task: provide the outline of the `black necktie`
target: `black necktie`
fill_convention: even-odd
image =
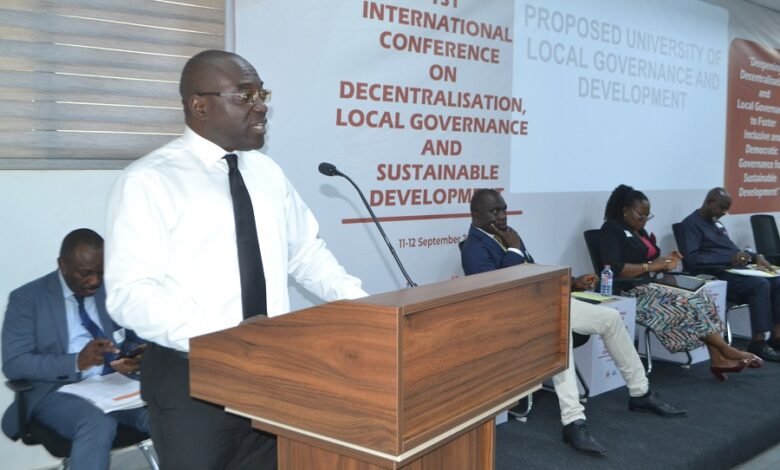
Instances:
[[[100,326],[93,321],[89,316],[85,308],[84,301],[84,297],[74,295],[75,299],[77,300],[80,319],[83,325],[94,339],[107,338],[107,336]],[[114,369],[110,366],[110,362],[114,360],[115,355],[110,353],[103,353],[104,359],[103,369],[100,375],[105,375],[114,372]]]
[[[233,205],[240,276],[243,313],[245,319],[258,314],[267,315],[266,290],[262,261],[257,234],[254,212],[250,196],[238,167],[237,155],[228,153],[225,157],[229,168],[229,182]]]

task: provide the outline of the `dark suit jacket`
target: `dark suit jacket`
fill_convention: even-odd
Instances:
[[[649,272],[637,278],[621,279],[620,275],[626,263],[637,264],[642,264],[657,258],[660,254],[660,250],[653,240],[653,245],[657,251],[654,257],[648,257],[648,247],[641,241],[639,234],[652,240],[645,230],[638,234],[622,221],[608,220],[601,227],[599,245],[601,261],[601,270],[605,265],[609,265],[614,275],[615,280],[614,284],[616,291],[627,290],[638,284],[650,282]]]
[[[733,256],[740,250],[730,238],[726,229],[722,225],[718,226],[713,222],[704,219],[696,209],[682,221],[684,242],[681,248],[686,267],[694,271],[704,268],[709,272],[719,273],[714,267],[728,268],[731,264]]]
[[[466,275],[470,275],[494,270],[525,263],[527,261],[532,263],[534,259],[528,259],[512,251],[506,251],[490,236],[471,225],[468,235],[461,248],[461,258],[463,270]]]
[[[35,387],[25,396],[27,405],[25,412],[28,419],[33,408],[44,396],[57,390],[60,386],[81,380],[81,374],[75,370],[77,353],[67,353],[69,341],[64,297],[57,270],[11,292],[2,328],[2,349],[3,371],[9,380],[29,379]],[[106,334],[115,341],[115,332],[121,328],[110,319],[105,307],[105,292],[102,286],[94,296],[101,323]],[[2,431],[12,439],[19,438],[18,405],[15,401],[6,411],[2,420]],[[141,343],[131,331],[127,329],[124,342],[116,345],[121,349],[128,350],[135,347]]]

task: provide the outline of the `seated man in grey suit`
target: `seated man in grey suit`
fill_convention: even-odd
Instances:
[[[71,468],[103,470],[109,468],[111,447],[119,422],[148,433],[148,422],[145,408],[118,411],[106,414],[86,400],[71,394],[56,392],[62,385],[116,370],[126,374],[139,370],[140,358],[116,358],[116,354],[142,345],[133,333],[117,326],[110,318],[105,308],[105,292],[102,285],[103,271],[103,239],[91,229],[76,229],[63,239],[58,262],[59,269],[11,292],[2,328],[2,350],[3,372],[11,380],[26,379],[35,387],[26,394],[26,417],[33,417],[72,441]],[[2,421],[3,432],[12,439],[19,438],[18,406],[14,402],[6,411]]]
[[[627,384],[629,392],[628,410],[654,413],[661,416],[680,416],[685,414],[684,410],[678,409],[662,401],[650,390],[644,369],[618,312],[614,309],[599,305],[592,305],[572,298],[570,311],[571,331],[583,334],[599,334]],[[507,225],[506,211],[507,205],[499,193],[491,189],[481,189],[474,192],[471,202],[472,224],[461,251],[462,268],[467,276],[534,261],[517,232]],[[568,369],[554,376],[553,382],[559,402],[563,427],[563,440],[579,451],[595,455],[603,455],[606,451],[592,436],[585,422],[584,408],[580,402],[571,350]],[[583,289],[594,284],[597,278],[590,273],[572,280],[573,287]]]

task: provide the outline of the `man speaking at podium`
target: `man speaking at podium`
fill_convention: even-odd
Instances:
[[[491,189],[480,189],[473,194],[471,204],[472,225],[461,252],[462,266],[466,276],[525,263],[534,263],[533,259],[516,231],[507,225],[506,215],[507,205],[499,193]],[[571,299],[571,330],[583,334],[599,334],[626,382],[630,395],[628,406],[630,410],[648,412],[663,416],[683,416],[686,411],[677,409],[661,401],[650,390],[643,366],[626,331],[619,313],[615,310],[604,306],[598,306]],[[563,440],[579,451],[594,455],[603,455],[607,452],[592,436],[585,422],[584,406],[579,402],[579,395],[573,363],[573,355],[570,349],[568,369],[553,376],[553,382],[559,402],[563,427]],[[585,287],[581,285],[595,280],[595,276],[588,275],[573,279],[573,287]]]
[[[183,135],[130,165],[113,187],[108,206],[106,280],[109,310],[116,321],[152,342],[145,352],[141,394],[148,404],[153,439],[163,469],[196,469],[276,468],[275,438],[252,429],[248,420],[225,413],[221,408],[189,397],[189,338],[231,327],[254,315],[277,316],[289,312],[288,274],[317,296],[329,301],[366,296],[358,279],[348,274],[318,237],[318,222],[275,162],[257,150],[263,147],[270,94],[253,66],[237,54],[212,50],[197,54],[185,64],[179,84],[186,125]]]

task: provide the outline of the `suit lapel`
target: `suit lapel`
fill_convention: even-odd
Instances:
[[[69,343],[69,334],[67,322],[64,295],[59,278],[59,272],[55,271],[48,276],[47,281],[48,294],[47,292],[48,310],[52,317],[51,320],[54,325],[58,335],[62,352],[67,354]]]
[[[496,240],[489,235],[475,227],[472,226],[469,236],[474,236],[484,244],[488,249],[491,254],[495,259],[500,260],[505,253],[503,249]]]
[[[620,229],[626,239],[626,243],[631,246],[645,257],[647,256],[647,247],[641,239],[641,235],[637,232],[630,228],[627,224],[623,223],[617,223],[616,221],[616,226]]]

